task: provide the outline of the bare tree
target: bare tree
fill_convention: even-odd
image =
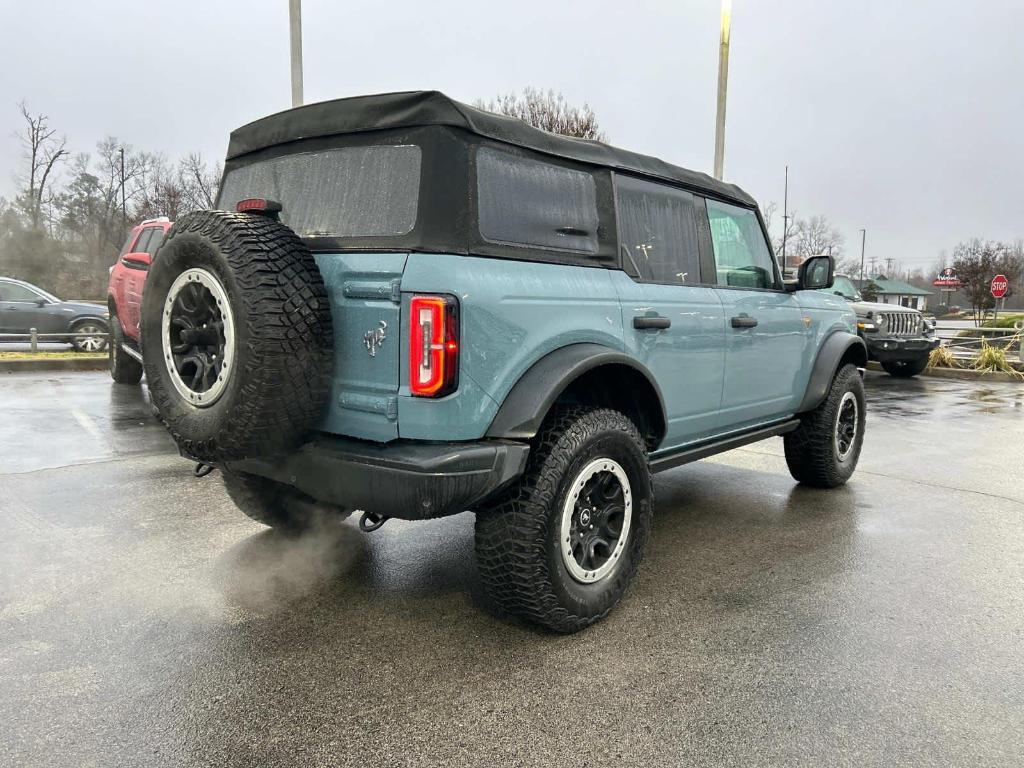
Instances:
[[[799,219],[794,216],[794,231],[787,239],[787,251],[791,246],[794,254],[804,259],[811,256],[828,254],[839,260],[843,255],[844,240],[841,233],[834,227],[824,215],[814,215],[806,219]]]
[[[599,127],[595,113],[585,102],[582,107],[570,105],[561,93],[556,94],[552,89],[545,92],[528,86],[520,94],[512,93],[499,95],[496,100],[489,101],[477,100],[473,106],[492,112],[520,119],[532,126],[552,133],[598,141],[605,141],[605,136]]]
[[[837,228],[832,225],[825,215],[813,215],[808,218],[801,218],[795,211],[787,216],[783,223],[785,232],[774,236],[772,242],[776,257],[781,259],[783,242],[785,241],[785,254],[790,266],[798,265],[807,258],[818,255],[832,255],[841,269],[847,269],[851,266],[849,261],[844,260],[844,238]],[[778,211],[777,203],[768,203],[762,213],[768,233],[772,231],[775,215]]]
[[[1007,277],[1011,285],[1016,285],[1024,271],[1024,246],[1019,242],[1012,244],[974,239],[958,244],[953,251],[953,266],[962,285],[963,290],[975,311],[976,323],[980,325],[983,311],[994,307],[995,303],[990,291],[991,279],[1000,273]]]
[[[25,187],[23,194],[23,205],[33,229],[39,229],[42,217],[42,211],[54,170],[59,163],[69,155],[66,149],[66,138],[57,138],[56,130],[49,127],[49,118],[42,114],[32,114],[29,109],[27,103],[23,101],[18,106],[25,123],[24,129],[17,135],[24,149],[24,158],[28,164],[28,170],[23,180]]]
[[[193,153],[183,158],[175,165],[169,164],[163,156],[152,156],[138,193],[138,200],[132,211],[132,221],[161,216],[166,216],[174,220],[189,212],[214,208],[221,172],[220,166],[208,166],[200,154]]]
[[[179,180],[184,191],[187,204],[190,210],[212,209],[215,204],[222,170],[219,164],[210,168],[199,153],[193,153],[182,159],[179,164]]]

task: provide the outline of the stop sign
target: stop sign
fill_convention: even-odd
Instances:
[[[999,274],[992,279],[990,288],[992,296],[997,299],[1005,296],[1008,290],[1009,286],[1008,280],[1005,275]]]

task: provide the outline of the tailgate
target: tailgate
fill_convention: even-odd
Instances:
[[[383,442],[398,438],[398,409],[397,398],[400,380],[400,283],[408,254],[362,253],[340,253],[315,255],[331,301],[335,360],[329,405],[320,428],[331,433]]]

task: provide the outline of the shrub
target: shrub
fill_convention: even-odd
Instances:
[[[928,368],[941,367],[956,368],[960,366],[952,351],[948,347],[940,346],[930,352],[928,364]]]
[[[990,344],[983,340],[981,348],[972,362],[972,367],[981,372],[999,372],[1008,373],[1024,379],[1024,374],[1014,368],[1007,358],[1007,347]]]
[[[998,319],[985,321],[982,327],[989,328],[1013,328],[1015,323],[1024,321],[1024,314],[1014,314],[1010,315],[1001,315]]]

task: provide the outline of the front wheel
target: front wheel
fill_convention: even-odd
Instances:
[[[106,337],[109,330],[97,321],[84,321],[71,328],[72,333],[76,335],[72,343],[75,350],[81,352],[92,353],[101,352],[107,348],[108,343]]]
[[[108,361],[109,371],[114,382],[128,384],[138,384],[141,380],[143,373],[142,364],[128,354],[122,346],[124,337],[119,318],[111,313],[111,330],[110,343],[108,347]]]
[[[476,556],[486,592],[500,609],[558,632],[576,632],[603,618],[622,597],[639,566],[650,529],[652,488],[645,445],[635,425],[623,414],[615,410],[573,407],[558,410],[546,423],[535,444],[525,474],[497,505],[476,515]]]
[[[881,363],[883,369],[891,375],[895,377],[904,378],[909,378],[918,375],[926,369],[929,359],[925,357],[915,359],[886,361]]]
[[[784,436],[785,458],[792,477],[801,483],[815,487],[830,488],[844,484],[855,471],[864,439],[866,410],[863,384],[860,373],[854,365],[844,365],[836,374],[825,400],[814,410],[802,415],[800,427]]]

